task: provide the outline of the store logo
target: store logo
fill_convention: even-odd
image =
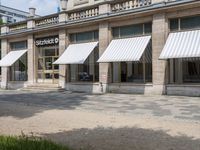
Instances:
[[[59,43],[59,38],[57,37],[49,37],[47,38],[37,39],[35,42],[35,43],[37,47],[42,46],[54,45],[58,45]]]

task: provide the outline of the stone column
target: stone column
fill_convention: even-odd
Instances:
[[[36,66],[37,61],[36,58],[36,54],[34,42],[34,37],[32,33],[30,36],[29,34],[27,38],[28,52],[27,56],[28,62],[27,60],[28,65],[27,63],[28,67],[28,84],[32,85],[32,84],[36,83],[36,76],[37,70],[36,68],[37,64]],[[27,23],[27,28],[29,29],[33,29],[35,26],[35,21],[33,20],[28,20]],[[34,8],[32,8],[33,10],[34,12]],[[33,17],[32,15],[31,17]]]
[[[59,29],[59,56],[61,56],[65,50],[68,44],[67,36],[66,31],[65,29],[61,29],[60,31]],[[67,65],[59,65],[59,86],[63,88],[67,87],[66,86],[67,76],[67,67],[68,69]]]
[[[110,35],[109,24],[106,22],[99,24],[99,56],[101,56],[108,46],[109,45],[110,37],[109,39]],[[99,77],[101,89],[101,92],[107,92],[108,84],[110,81],[111,76],[110,67],[111,64],[109,63],[99,63]]]
[[[27,57],[28,61],[27,60],[28,64],[28,84],[31,84],[29,85],[36,83],[36,76],[37,70],[35,65],[37,62],[35,52],[34,40],[34,36],[32,35],[28,35],[28,41],[27,39],[28,45],[28,59]]]
[[[167,78],[167,70],[166,72],[167,66],[167,61],[165,60],[159,60],[159,57],[164,46],[167,38],[168,29],[168,25],[166,17],[164,13],[160,13],[162,14],[156,14],[153,16],[152,35],[152,46],[153,52],[152,50],[153,64],[153,89],[152,93],[155,94],[165,94],[165,86]]]
[[[99,57],[101,56],[106,49],[109,44],[111,37],[111,32],[109,27],[109,23],[107,22],[103,22],[99,24]],[[104,93],[107,92],[108,88],[108,85],[111,80],[111,64],[109,63],[99,63],[99,76],[100,88],[100,92]],[[99,14],[102,15],[110,12],[111,11],[110,4],[101,4],[103,5],[99,5]]]
[[[1,70],[1,87],[2,89],[6,89],[8,88],[9,74],[8,76],[9,72],[9,67],[2,67]],[[7,40],[6,39],[2,39],[1,42],[1,58],[3,58],[9,51],[9,44]]]

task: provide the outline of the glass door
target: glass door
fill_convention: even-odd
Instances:
[[[53,62],[55,62],[58,57],[58,48],[51,48],[47,47],[49,48],[43,48],[39,49],[38,66],[38,74],[37,76],[38,82],[49,83],[58,83],[59,75],[59,65],[54,65]]]

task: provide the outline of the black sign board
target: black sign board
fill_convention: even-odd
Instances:
[[[36,38],[35,45],[38,47],[47,46],[54,45],[58,45],[59,44],[59,40],[58,36],[53,36],[55,37],[48,37],[37,39]]]

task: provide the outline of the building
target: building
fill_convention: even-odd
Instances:
[[[13,23],[25,20],[28,18],[29,14],[30,13],[26,12],[12,8],[6,6],[0,5],[0,18],[1,18],[3,23]]]
[[[158,94],[179,95],[200,96],[200,1],[192,0],[115,0],[111,1],[99,0],[68,0],[61,0],[62,12],[38,18],[29,18],[28,20],[17,23],[1,26],[2,54],[3,58],[0,62],[0,66],[2,66],[2,77],[1,88],[18,88],[42,84],[57,85],[68,90],[99,93],[111,92],[116,93]]]

